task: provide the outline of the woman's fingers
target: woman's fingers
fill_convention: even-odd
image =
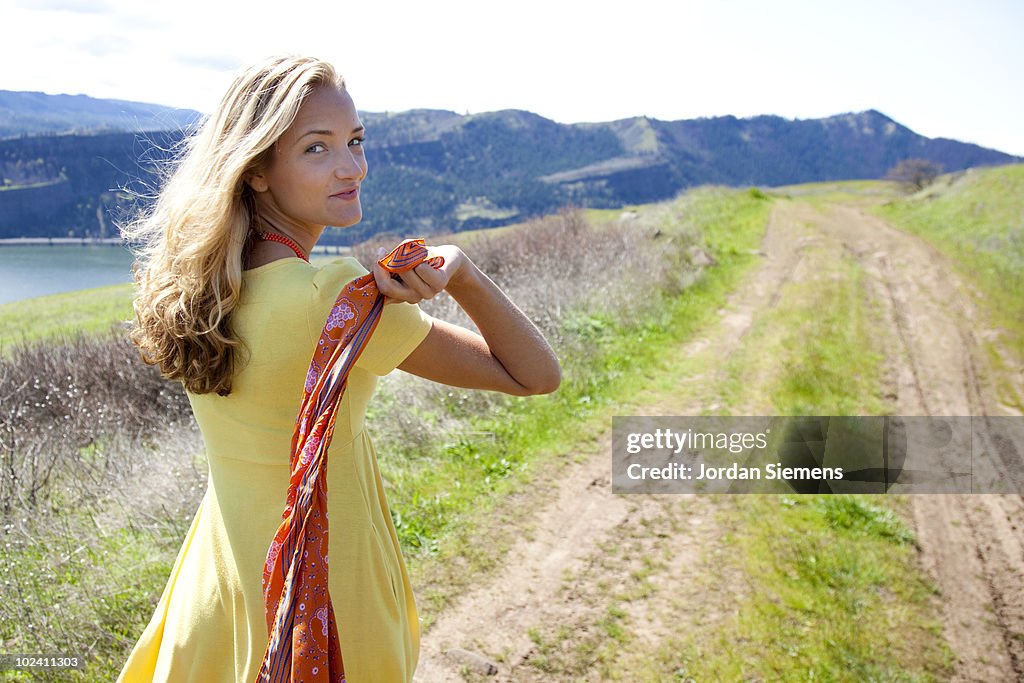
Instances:
[[[394,276],[375,261],[373,265],[373,274],[379,290],[383,294],[391,300],[418,303],[425,299],[431,299],[444,289],[447,283],[447,275],[426,263],[421,264],[413,269]]]
[[[413,268],[413,271],[424,285],[432,292],[431,296],[435,296],[438,293],[444,290],[447,285],[448,279],[447,272],[441,268],[436,268],[425,262]]]
[[[428,265],[422,264],[414,269],[400,273],[399,276],[406,287],[417,294],[422,299],[431,299],[440,291],[424,280],[424,276],[420,274],[421,270],[434,270]]]
[[[415,296],[398,280],[392,278],[391,273],[386,270],[376,262],[374,262],[372,271],[378,289],[386,298],[385,303],[389,303],[401,301],[408,301],[412,303],[417,303],[421,297]]]

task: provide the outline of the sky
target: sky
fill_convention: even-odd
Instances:
[[[629,0],[625,2],[558,0],[312,1],[223,3],[210,0],[177,0],[172,3],[131,0],[0,0],[0,89],[76,94],[156,103],[211,112],[238,70],[273,53],[311,54],[331,61],[343,75],[361,111],[401,111],[413,108],[447,109],[465,114],[510,108],[525,109],[560,122],[603,121],[642,115],[667,120],[728,115],[743,117],[765,114],[804,119],[874,108],[927,137],[949,137],[1024,156],[1024,2],[1017,0],[885,0],[725,0],[713,1]]]

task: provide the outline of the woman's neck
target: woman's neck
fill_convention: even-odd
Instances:
[[[284,258],[295,257],[300,258],[308,262],[310,252],[288,234],[273,227],[263,220],[258,228],[252,227],[244,252],[243,270],[247,270],[262,266]]]
[[[301,249],[304,254],[310,254],[325,229],[323,225],[299,225],[279,214],[270,207],[260,207],[254,221],[255,230],[260,233],[276,233],[291,240]]]

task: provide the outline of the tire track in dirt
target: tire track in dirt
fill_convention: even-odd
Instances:
[[[988,365],[980,337],[998,338],[998,330],[984,331],[985,319],[972,300],[970,289],[957,277],[951,265],[934,248],[854,206],[830,206],[820,220],[822,232],[842,242],[866,270],[884,303],[893,335],[890,359],[894,380],[892,389],[901,415],[965,416],[1020,415],[999,399],[992,368]],[[993,495],[920,494],[911,496],[923,565],[935,581],[941,595],[944,635],[957,657],[954,681],[1024,681],[1024,508],[1019,495]],[[1020,458],[1024,443],[1009,444],[1010,457]],[[980,436],[992,445],[988,430],[982,428]],[[1003,381],[1017,382],[1017,378],[1002,376]]]

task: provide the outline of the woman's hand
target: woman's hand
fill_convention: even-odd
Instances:
[[[401,281],[391,278],[389,273],[375,262],[373,272],[380,291],[391,301],[418,303],[446,290],[474,322],[480,333],[434,318],[431,330],[420,344],[398,367],[407,372],[451,386],[499,391],[515,395],[550,393],[559,387],[561,372],[558,360],[540,331],[476,265],[457,246],[428,247],[429,255],[444,257],[446,263],[438,270],[425,263],[401,275]]]
[[[459,247],[452,245],[444,245],[435,247],[428,247],[429,256],[442,256],[445,263],[437,270],[425,262],[397,276],[387,271],[375,261],[373,265],[373,274],[379,290],[387,298],[385,303],[409,302],[414,304],[432,298],[449,287],[457,287],[470,267],[468,258]],[[378,250],[378,258],[383,257],[387,252],[383,248]]]

